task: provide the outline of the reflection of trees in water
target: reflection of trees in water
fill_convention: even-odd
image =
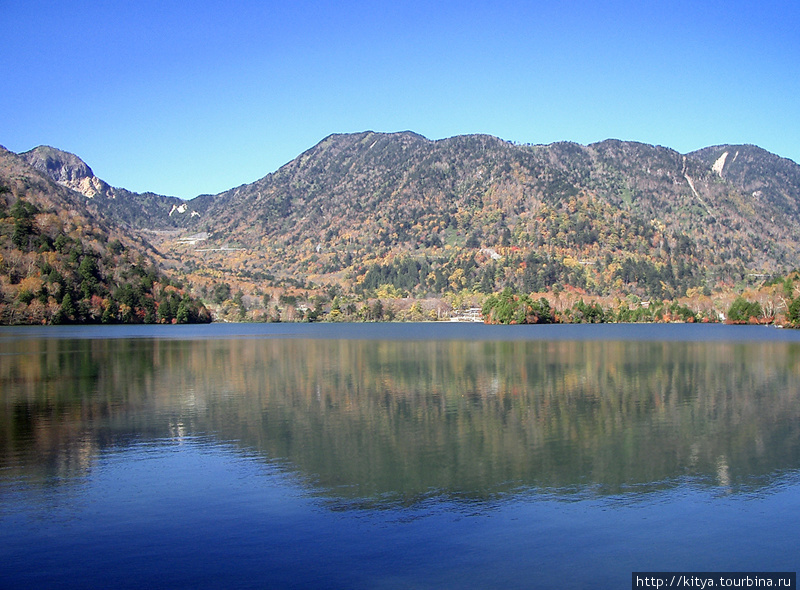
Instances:
[[[322,487],[341,495],[366,496],[389,494],[411,499],[436,491],[478,496],[520,486],[563,488],[590,485],[611,493],[636,484],[664,485],[681,476],[697,476],[713,484],[736,485],[800,465],[799,346],[780,343],[575,342],[443,342],[296,340],[170,340],[31,340],[15,344],[17,355],[0,356],[0,378],[5,409],[0,425],[6,464],[45,467],[48,473],[78,468],[75,457],[92,456],[98,448],[126,443],[129,438],[169,438],[204,432],[257,450],[272,458],[287,458]]]

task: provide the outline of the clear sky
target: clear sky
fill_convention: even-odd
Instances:
[[[800,4],[795,0],[630,0],[501,2],[372,0],[363,2],[150,0],[0,0],[0,144],[18,153],[44,143],[77,154],[113,186],[190,198],[202,193],[215,193],[255,180],[274,171],[331,133],[412,130],[432,139],[482,132],[515,142],[540,144],[568,140],[585,144],[613,137],[667,146],[683,152],[721,143],[752,143],[800,163]]]

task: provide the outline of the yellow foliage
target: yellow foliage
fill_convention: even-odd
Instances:
[[[448,278],[449,283],[454,290],[462,290],[466,285],[465,277],[464,276],[464,272],[462,268],[457,268]]]
[[[696,297],[702,295],[702,288],[698,287],[691,287],[686,290],[686,298],[691,299]]]
[[[574,258],[569,256],[564,256],[563,261],[564,265],[571,268],[576,268],[581,266],[579,261]]]
[[[43,284],[42,279],[38,276],[28,276],[22,280],[19,284],[19,290],[21,291],[25,290],[31,293],[36,293],[42,288]]]
[[[402,297],[402,292],[397,288],[393,285],[389,284],[381,284],[376,290],[376,297],[383,299],[397,299]]]

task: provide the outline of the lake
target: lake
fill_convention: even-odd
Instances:
[[[800,555],[800,332],[763,327],[678,325],[501,326],[430,324],[303,324],[0,328],[0,588],[629,588],[633,571],[797,571]]]

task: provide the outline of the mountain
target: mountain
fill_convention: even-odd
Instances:
[[[419,295],[478,288],[488,293],[510,285],[528,291],[571,286],[598,294],[633,292],[643,296],[678,297],[692,287],[711,289],[743,280],[746,275],[778,272],[796,267],[800,248],[800,183],[797,164],[756,148],[731,149],[727,166],[717,165],[725,146],[684,155],[664,147],[612,139],[587,146],[564,142],[548,145],[516,145],[491,136],[475,135],[432,141],[411,132],[388,134],[368,132],[329,136],[275,172],[251,184],[197,200],[198,216],[190,230],[208,232],[199,254],[195,243],[163,242],[161,248],[186,262],[188,271],[208,266],[245,278],[337,284],[351,291],[388,284]],[[214,248],[226,253],[215,257],[207,253]],[[238,249],[248,255],[230,254]]]
[[[526,292],[560,292],[568,290],[589,295],[672,299],[693,292],[740,289],[764,276],[796,269],[800,247],[800,165],[754,146],[718,145],[684,155],[665,147],[612,139],[585,146],[565,141],[548,145],[518,145],[488,135],[468,135],[433,141],[412,132],[378,133],[332,134],[278,170],[253,183],[188,201],[113,188],[98,178],[77,156],[43,146],[22,154],[20,158],[62,186],[79,191],[86,210],[127,236],[144,236],[158,251],[163,265],[207,297],[222,300],[239,290],[242,311],[264,293],[268,296],[317,293],[430,297],[465,291],[491,293],[510,287]]]
[[[111,187],[108,183],[95,176],[91,168],[76,155],[47,146],[40,146],[19,155],[35,169],[46,175],[60,185],[71,189],[87,197],[85,204],[89,211],[118,225],[136,230],[146,229],[155,230],[173,229],[187,226],[192,217],[199,214],[180,198],[159,195],[152,193],[135,193],[122,188]]]
[[[738,188],[743,193],[751,196],[755,207],[760,207],[771,214],[776,210],[790,219],[796,220],[800,214],[800,166],[791,160],[779,157],[754,145],[720,145],[702,149],[692,153],[688,156],[703,162],[723,179]]]
[[[57,158],[51,158],[40,149],[36,157],[38,166],[46,169],[47,175],[33,167],[27,159],[0,147],[0,324],[63,323],[133,323],[210,321],[211,317],[203,305],[189,294],[183,284],[168,277],[157,267],[165,262],[149,243],[139,235],[121,230],[118,225],[93,213],[91,203],[107,197],[109,187],[93,176],[90,169],[76,157],[62,154]],[[71,184],[87,191],[96,190],[90,199],[66,186]],[[56,183],[50,175],[57,175],[61,183]]]

